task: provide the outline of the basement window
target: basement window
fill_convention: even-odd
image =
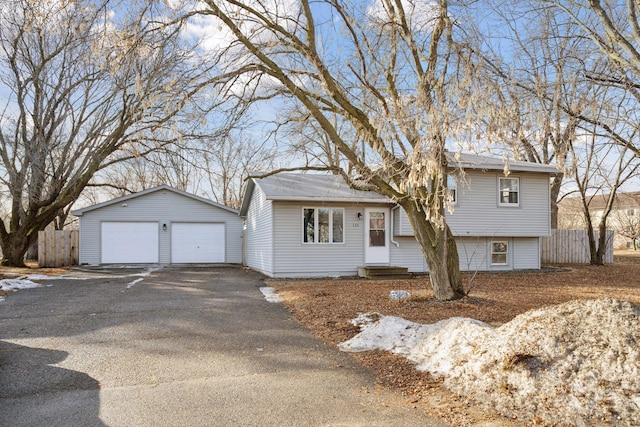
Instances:
[[[491,246],[491,265],[508,265],[508,241],[492,241]]]

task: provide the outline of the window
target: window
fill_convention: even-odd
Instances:
[[[499,206],[519,206],[519,178],[499,178]]]
[[[303,208],[303,243],[344,243],[344,208]]]
[[[456,206],[457,203],[457,184],[456,180],[454,176],[449,175],[447,178],[447,187],[450,198],[449,202]]]
[[[370,212],[369,219],[369,247],[386,247],[386,233],[385,216],[385,212]]]
[[[508,265],[508,241],[492,241],[491,246],[491,265]]]

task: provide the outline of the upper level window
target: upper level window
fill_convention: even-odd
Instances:
[[[454,176],[449,175],[447,178],[447,187],[450,199],[449,198],[449,202],[455,205],[457,204],[457,182]]]
[[[344,243],[344,208],[303,208],[303,243]]]
[[[499,178],[499,206],[519,206],[519,178]]]

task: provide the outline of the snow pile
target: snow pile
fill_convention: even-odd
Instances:
[[[27,276],[19,278],[13,279],[6,279],[0,280],[0,290],[7,291],[16,291],[20,289],[27,289],[39,287],[43,285],[30,280]],[[39,280],[38,278],[33,280]]]
[[[445,386],[457,393],[488,405],[506,415],[558,425],[597,425],[608,422],[618,425],[640,425],[640,309],[628,302],[605,300],[576,301],[524,313],[498,328],[471,319],[453,318],[430,325],[421,325],[398,318],[373,314],[361,315],[352,322],[361,327],[361,333],[339,346],[344,351],[388,350],[406,357],[420,369],[444,378]]]

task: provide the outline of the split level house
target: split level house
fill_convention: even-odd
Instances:
[[[205,263],[243,264],[270,277],[323,277],[356,275],[364,268],[379,266],[396,266],[418,273],[429,270],[404,211],[392,201],[374,192],[353,190],[340,176],[308,173],[279,173],[271,176],[249,179],[239,211],[198,196],[164,185],[73,211],[80,221],[80,264],[182,264]],[[461,269],[467,271],[540,269],[541,238],[550,234],[549,178],[555,171],[554,166],[515,162],[509,164],[510,173],[505,174],[503,161],[469,154],[452,160],[452,180],[453,211],[447,215],[447,221],[457,240]]]
[[[244,264],[271,277],[318,277],[355,275],[365,266],[397,266],[407,268],[409,272],[428,272],[428,268],[404,210],[392,201],[374,192],[354,190],[339,176],[307,173],[281,173],[248,180],[239,215],[245,220],[244,243]],[[557,172],[554,166],[511,161],[507,175],[502,160],[474,155],[464,155],[455,160],[451,158],[453,181],[450,186],[453,197],[453,210],[446,219],[456,239],[460,258],[460,268],[464,271],[540,269],[541,238],[550,235],[550,176]],[[464,170],[463,174],[456,174],[456,170]]]

